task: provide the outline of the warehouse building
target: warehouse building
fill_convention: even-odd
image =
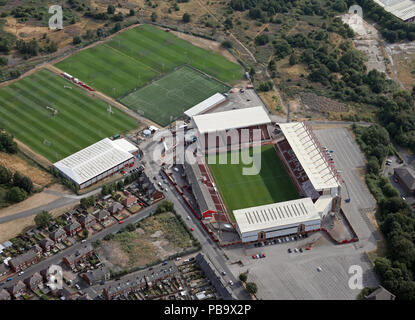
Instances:
[[[387,12],[389,12],[398,18],[405,22],[411,22],[415,21],[415,1],[411,0],[374,0],[377,4],[384,8]]]
[[[234,216],[237,224],[237,230],[241,238],[243,243],[255,241],[263,241],[267,239],[294,234],[320,229],[321,221],[322,218],[315,207],[310,197],[296,200],[282,202],[255,207],[242,209],[233,211]]]
[[[394,174],[400,183],[404,188],[408,194],[415,195],[415,171],[411,168],[408,166],[402,166],[404,167],[399,167],[394,169]]]
[[[87,187],[115,173],[134,162],[134,156],[139,149],[125,139],[111,140],[105,137],[104,139],[57,162],[52,166],[64,177],[72,182],[80,189]]]
[[[222,104],[226,101],[226,97],[222,94],[221,93],[217,93],[212,96],[206,99],[189,109],[184,112],[184,113],[187,117],[191,118],[196,115],[202,114],[217,107]]]

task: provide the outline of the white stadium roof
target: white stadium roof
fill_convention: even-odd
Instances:
[[[374,0],[375,2],[381,6],[387,11],[404,21],[414,17],[415,15],[415,1],[411,0]]]
[[[184,112],[185,115],[189,117],[193,117],[194,116],[202,113],[219,104],[220,103],[224,102],[226,99],[226,97],[220,93],[217,93],[212,96],[208,98]]]
[[[233,213],[241,233],[254,232],[252,231],[272,229],[283,226],[293,225],[310,221],[322,220],[320,216],[316,210],[311,198],[304,198],[295,200],[248,208],[238,210],[234,210]]]
[[[271,123],[271,120],[263,107],[253,107],[220,112],[207,114],[197,115],[192,118],[200,134],[223,131],[231,129],[235,129],[244,128],[252,126]]]
[[[338,187],[339,185],[334,173],[325,158],[318,145],[318,142],[313,137],[307,129],[306,125],[302,122],[293,122],[289,123],[279,123],[280,128],[295,154],[313,186],[318,191]]]
[[[53,166],[62,172],[72,180],[80,185],[85,182],[132,158],[133,156],[130,152],[131,150],[138,149],[136,147],[124,139],[120,139],[113,141],[105,137],[104,139],[61,160],[55,163]]]

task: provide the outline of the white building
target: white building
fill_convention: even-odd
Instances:
[[[61,160],[55,163],[53,167],[59,171],[61,175],[75,184],[81,189],[89,186],[115,173],[125,167],[134,162],[134,155],[139,149],[125,139],[118,139],[113,141],[105,137],[104,139]]]
[[[411,22],[415,21],[415,1],[411,0],[374,0],[374,1],[386,10],[398,18],[405,22]]]
[[[226,97],[220,93],[217,93],[212,96],[208,98],[189,109],[184,112],[185,115],[190,118],[196,115],[198,115],[206,112],[220,105],[221,104],[226,101]]]
[[[237,230],[241,238],[243,243],[254,241],[261,241],[275,237],[284,236],[301,232],[319,229],[321,224],[321,217],[311,199],[312,198],[305,198],[295,200],[248,208],[233,211],[234,216],[237,224]]]

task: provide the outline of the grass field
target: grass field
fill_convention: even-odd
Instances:
[[[217,155],[216,164],[208,164],[227,208],[233,220],[233,210],[292,200],[297,199],[299,196],[283,164],[276,153],[273,145],[267,145],[262,147],[261,154],[261,169],[259,174],[250,176],[242,174],[242,169],[245,165],[241,164],[230,164],[230,159],[227,164],[219,164],[219,155]]]
[[[0,89],[0,128],[4,128],[33,150],[54,162],[94,143],[105,137],[128,131],[137,127],[137,121],[116,108],[112,108],[113,114],[107,112],[107,104],[88,96],[85,91],[46,70],[42,70],[32,75]],[[45,107],[49,106],[58,110],[58,114],[54,116]],[[73,87],[67,90],[64,85]]]
[[[213,76],[225,82],[233,83],[242,79],[243,75],[243,70],[241,66],[229,61],[222,56],[198,47],[167,32],[149,25],[145,25],[128,30],[118,35],[108,42],[80,52],[56,64],[57,67],[67,72],[106,94],[114,98],[118,98],[138,87],[142,86],[157,75],[169,72],[181,65],[188,64]]]
[[[210,78],[199,72],[189,67],[183,67],[168,74],[162,78],[136,91],[131,93],[120,100],[124,104],[133,110],[163,126],[170,124],[170,116],[175,120],[183,115],[183,112],[218,92],[222,93],[230,89],[215,79]]]

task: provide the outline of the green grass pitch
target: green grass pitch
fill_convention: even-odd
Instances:
[[[292,200],[299,198],[299,195],[284,166],[272,145],[264,145],[261,150],[261,169],[259,175],[242,175],[242,167],[251,167],[241,163],[239,164],[230,164],[230,157],[228,153],[228,164],[219,164],[219,155],[216,155],[216,164],[209,164],[210,171],[213,175],[219,190],[232,219],[234,219],[233,210]]]
[[[183,115],[183,112],[218,92],[222,93],[228,91],[229,87],[225,86],[220,82],[201,73],[189,67],[183,67],[136,91],[131,93],[120,100],[124,104],[133,110],[154,121],[162,126],[167,126],[170,122],[170,115],[174,121]]]
[[[106,137],[125,132],[137,127],[136,120],[116,108],[112,108],[113,114],[107,112],[108,105],[100,100],[89,97],[86,92],[68,81],[47,70],[43,70],[0,89],[0,127],[13,134],[19,140],[36,152],[55,162]],[[58,111],[57,115],[53,116],[46,106],[54,108]],[[69,85],[72,89],[64,88]]]
[[[243,70],[241,66],[229,61],[222,56],[195,46],[188,42],[158,28],[148,25],[144,25],[129,30],[118,35],[106,43],[82,51],[56,64],[57,67],[85,82],[96,89],[114,98],[118,98],[145,84],[155,77],[168,72],[181,65],[188,64],[225,82],[233,83],[243,79]]]

